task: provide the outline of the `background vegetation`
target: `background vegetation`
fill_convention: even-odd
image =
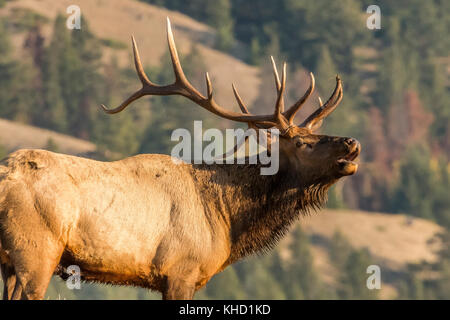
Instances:
[[[448,230],[450,226],[450,97],[448,80],[450,40],[450,2],[442,0],[376,1],[382,11],[382,29],[371,31],[365,28],[366,8],[374,1],[360,0],[329,1],[271,0],[189,0],[145,0],[151,4],[182,12],[217,29],[216,48],[231,54],[236,43],[246,44],[246,62],[258,66],[268,54],[287,58],[292,74],[303,68],[315,72],[319,92],[331,92],[329,77],[338,72],[345,81],[345,97],[340,110],[325,122],[324,132],[357,137],[364,147],[362,158],[365,169],[331,192],[329,206],[333,208],[349,208],[392,213],[405,213],[434,221]],[[121,49],[123,45],[107,39],[99,39],[89,31],[89,21],[83,21],[83,29],[70,31],[65,26],[65,16],[58,16],[53,22],[36,14],[26,13],[0,22],[0,117],[50,129],[96,142],[100,150],[108,150],[101,158],[114,159],[138,153],[169,153],[170,134],[174,128],[189,126],[194,119],[204,119],[209,126],[221,125],[205,113],[189,108],[181,97],[157,97],[137,102],[142,105],[151,105],[151,109],[135,107],[114,117],[108,117],[98,111],[98,104],[116,105],[131,90],[129,83],[136,77],[133,69],[119,67],[113,56],[107,64],[101,58],[105,46]],[[342,235],[336,234],[330,247],[330,253],[338,273],[337,282],[333,287],[327,286],[312,266],[313,260],[309,246],[310,240],[301,229],[295,229],[290,247],[291,259],[281,259],[278,249],[263,257],[255,257],[231,267],[216,277],[197,297],[220,299],[377,299],[377,292],[367,290],[365,269],[371,262],[370,251],[353,249]],[[448,233],[441,236],[444,244],[437,263],[412,265],[394,280],[400,298],[411,299],[429,298],[450,299],[450,252]],[[88,286],[80,292],[66,290],[62,282],[55,281],[47,293],[51,298],[155,298],[144,290],[124,289],[118,292],[103,286]],[[202,58],[194,49],[184,57],[185,70],[194,83],[203,82]],[[23,44],[31,59],[26,60],[14,58],[10,35],[24,30],[26,34]],[[166,54],[159,66],[147,66],[156,82],[165,83],[172,78]],[[46,24],[54,24],[52,37],[46,43],[40,28]],[[432,271],[433,277],[423,277],[424,271]],[[0,147],[0,157],[7,153]]]

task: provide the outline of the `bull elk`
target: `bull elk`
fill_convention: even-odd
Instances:
[[[146,95],[181,95],[222,118],[245,123],[254,128],[279,128],[279,172],[273,175],[259,175],[261,164],[200,164],[176,163],[167,155],[143,154],[113,162],[102,162],[39,150],[18,150],[0,162],[0,257],[5,299],[43,299],[53,273],[62,276],[69,265],[80,266],[82,280],[112,284],[140,286],[161,292],[164,299],[189,299],[215,275],[234,262],[253,253],[271,248],[287,231],[292,222],[303,213],[320,207],[326,199],[328,188],[342,177],[354,174],[359,166],[353,161],[360,153],[360,144],[356,139],[313,134],[325,118],[336,108],[344,95],[340,78],[336,77],[336,86],[330,98],[298,126],[294,124],[294,116],[314,91],[314,76],[310,74],[310,86],[304,95],[294,104],[285,110],[284,97],[286,78],[286,63],[280,78],[274,63],[273,67],[277,94],[274,114],[256,115],[250,113],[234,87],[233,92],[243,113],[226,110],[215,102],[211,81],[206,73],[207,95],[202,95],[187,79],[181,67],[169,21],[167,25],[168,44],[176,78],[173,84],[162,86],[152,83],[144,73],[134,37],[132,41],[135,65],[142,87],[119,106],[111,110],[102,105],[107,114],[121,112],[132,102]]]

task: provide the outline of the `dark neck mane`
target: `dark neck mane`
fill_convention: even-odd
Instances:
[[[270,176],[265,176],[260,174],[261,165],[223,165],[202,165],[194,166],[194,178],[201,183],[203,198],[214,199],[213,203],[204,203],[206,214],[218,216],[230,228],[231,254],[228,263],[231,263],[252,253],[270,250],[286,233],[294,220],[301,214],[305,214],[312,210],[319,209],[326,200],[327,192],[330,182],[308,182],[298,174],[281,168],[277,174]]]

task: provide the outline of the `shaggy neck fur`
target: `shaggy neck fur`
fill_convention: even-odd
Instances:
[[[288,171],[289,165],[280,165],[279,173],[269,176],[260,175],[261,165],[257,165],[201,165],[194,167],[194,179],[200,183],[200,194],[207,194],[211,196],[202,198],[216,199],[211,203],[204,203],[206,213],[209,221],[218,221],[212,223],[225,223],[228,230],[230,230],[231,254],[226,264],[230,264],[252,253],[269,251],[287,231],[294,220],[301,214],[320,208],[326,200],[328,187],[335,181],[325,180],[318,180],[312,181],[300,172]]]

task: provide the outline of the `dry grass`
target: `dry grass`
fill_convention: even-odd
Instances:
[[[60,152],[68,154],[83,154],[93,152],[97,149],[94,143],[79,139],[52,131],[18,123],[3,119],[0,119],[0,144],[4,146],[8,151],[24,148],[46,148],[51,140],[57,147]]]
[[[316,234],[331,239],[334,233],[338,231],[342,233],[355,248],[362,248],[367,247],[373,256],[389,267],[395,269],[403,268],[408,263],[416,263],[422,260],[430,261],[434,261],[435,257],[435,252],[439,247],[439,241],[432,241],[435,234],[442,231],[441,227],[430,221],[400,214],[396,215],[392,215],[380,213],[371,213],[359,211],[335,210],[327,210],[317,215],[305,218],[301,223],[302,227],[310,234]]]

